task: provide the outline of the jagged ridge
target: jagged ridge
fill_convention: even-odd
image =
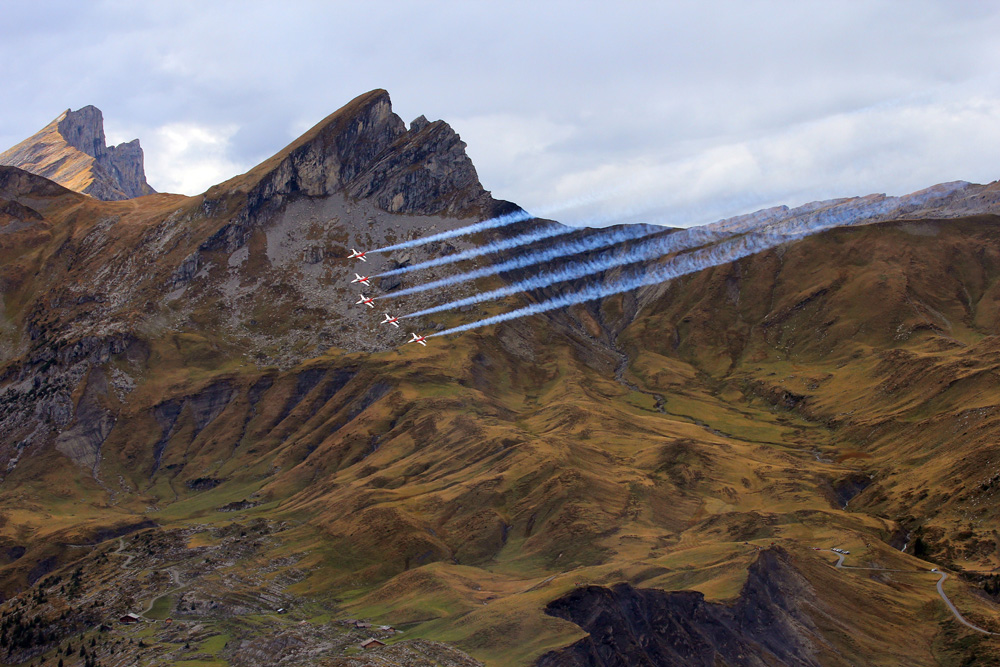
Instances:
[[[86,106],[76,111],[67,110],[36,134],[0,154],[0,164],[17,167],[57,182],[73,190],[107,201],[130,199],[156,192],[146,183],[142,150],[137,139],[114,146],[106,146],[102,112],[94,106]]]
[[[464,151],[466,145],[448,124],[442,121],[428,123],[422,116],[413,122],[409,131],[399,116],[393,113],[388,92],[378,89],[360,96],[323,120],[290,145],[250,171],[212,188],[206,194],[206,210],[224,209],[234,193],[245,193],[246,201],[240,213],[205,245],[205,249],[225,247],[231,250],[242,246],[251,228],[261,220],[271,216],[296,197],[326,197],[340,192],[353,199],[367,200],[383,211],[426,216],[437,215],[460,218],[493,215],[498,208],[511,207],[507,202],[496,202],[482,187],[474,166]]]
[[[695,591],[668,592],[650,589],[637,589],[624,582],[610,587],[585,586],[549,603],[546,613],[574,622],[591,634],[565,650],[549,652],[538,661],[538,667],[625,667],[629,665],[690,666],[742,665],[760,667],[773,664],[817,666],[818,644],[824,643],[812,621],[800,608],[803,602],[816,596],[816,592],[807,580],[790,565],[788,553],[779,547],[763,551],[749,570],[748,579],[734,605],[706,602],[703,594]]]

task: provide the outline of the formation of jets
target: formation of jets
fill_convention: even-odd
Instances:
[[[367,297],[361,292],[360,298],[356,305],[366,305],[371,308],[374,308],[374,297]],[[371,276],[365,276],[355,273],[356,278],[350,284],[360,283],[371,288],[370,280]],[[378,324],[390,324],[399,329],[398,317],[393,317],[385,312],[385,319]],[[360,252],[352,248],[348,259],[358,259],[362,261],[367,261],[365,257],[367,251]],[[419,336],[415,333],[411,333],[412,339],[405,342],[410,343],[416,342],[426,347],[426,336]]]

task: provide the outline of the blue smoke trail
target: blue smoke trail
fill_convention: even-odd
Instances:
[[[474,234],[479,232],[511,225],[523,221],[533,219],[594,202],[608,194],[600,195],[595,193],[569,200],[553,206],[543,207],[535,214],[520,210],[492,218],[478,223],[428,236],[410,240],[370,251],[370,253],[382,253],[417,247],[425,244]],[[600,216],[579,222],[571,226],[578,228],[601,223],[608,224],[622,217],[621,211],[614,216]],[[641,211],[635,210],[631,215],[638,215]]]
[[[561,295],[543,302],[433,334],[428,337],[448,335],[599,299],[671,280],[678,277],[737,260],[835,227],[852,226],[902,217],[919,205],[929,204],[967,186],[964,182],[955,182],[902,197],[869,196],[858,210],[858,198],[816,202],[791,210],[781,207],[714,224],[716,234],[742,229],[741,233],[720,243],[676,256],[663,265],[651,270],[633,270],[629,276],[611,283],[591,285],[577,292]]]
[[[499,241],[495,241],[457,253],[437,258],[409,266],[405,266],[378,274],[373,277],[384,277],[402,274],[471,259],[486,254],[497,253],[546,239],[575,232],[578,228],[559,225],[528,232],[512,238]]]
[[[515,223],[534,218],[535,216],[522,210],[510,213],[467,226],[412,240],[369,251],[373,253],[381,253],[415,247],[429,243],[464,236],[491,229],[507,226]]]
[[[662,228],[642,225],[633,225],[606,233],[599,232],[579,240],[566,242],[554,247],[540,250],[507,260],[503,262],[398,291],[385,294],[382,298],[394,298],[469,281],[546,262],[558,258],[583,253],[666,231]],[[574,231],[579,231],[574,228],[568,228]]]
[[[429,337],[449,335],[481,327],[575,305],[671,280],[681,276],[730,262],[806,236],[821,230],[813,228],[800,228],[792,230],[781,230],[773,229],[749,234],[725,241],[717,245],[683,254],[672,259],[665,265],[650,271],[637,271],[625,278],[609,284],[591,285],[580,291],[555,297],[547,301],[429,335]]]
[[[728,231],[702,226],[677,231],[660,238],[652,239],[620,253],[572,263],[555,272],[538,275],[498,289],[473,295],[469,297],[419,311],[402,317],[408,318],[421,316],[453,309],[544,287],[557,283],[581,278],[613,268],[651,259],[716,242],[733,234]]]
[[[969,186],[964,182],[947,183],[900,197],[877,195],[814,202],[792,209],[783,206],[767,209],[706,225],[682,230],[660,239],[653,239],[619,255],[572,264],[553,274],[536,276],[513,285],[404,316],[413,317],[444,311],[580,278],[612,268],[642,261],[712,243],[717,243],[729,237],[751,232],[764,238],[781,237],[787,240],[799,238],[837,226],[848,226],[898,218],[944,198]]]

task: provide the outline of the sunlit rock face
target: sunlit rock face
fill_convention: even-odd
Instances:
[[[124,200],[155,193],[148,184],[144,173],[143,152],[137,139],[114,146],[106,145],[102,112],[94,106],[87,106],[75,111],[67,110],[37,133],[0,155],[0,164],[14,166],[57,182],[68,188],[105,201]]]

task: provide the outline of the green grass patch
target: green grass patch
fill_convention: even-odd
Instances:
[[[208,653],[217,654],[223,650],[230,639],[231,638],[229,634],[219,634],[208,638],[199,645],[199,650]]]
[[[170,617],[176,602],[176,595],[172,594],[166,594],[155,599],[149,611],[143,615],[147,618],[157,620],[164,620]]]

